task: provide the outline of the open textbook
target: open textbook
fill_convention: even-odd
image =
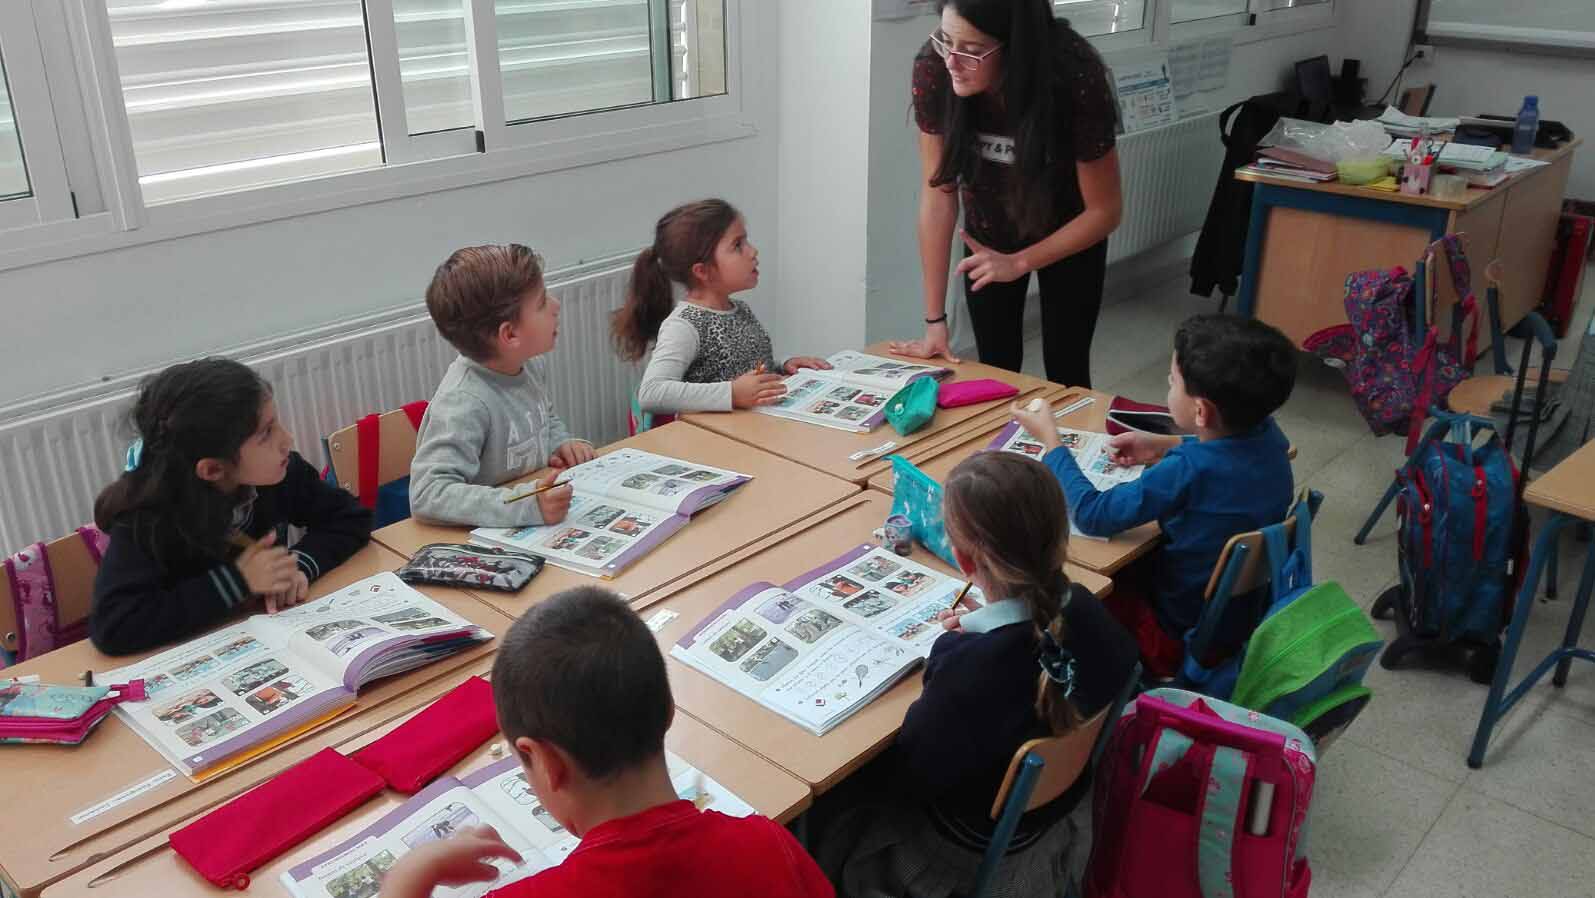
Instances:
[[[785,379],[786,395],[777,404],[755,408],[758,412],[855,432],[869,432],[884,421],[886,401],[910,381],[927,376],[940,379],[953,373],[948,369],[929,365],[900,361],[853,351],[841,351],[826,359],[833,367],[829,370],[805,369]]]
[[[671,655],[821,736],[883,692],[928,655],[933,641],[944,632],[935,615],[950,607],[966,583],[873,545],[863,545],[781,586],[759,581],[739,591],[686,634],[671,650]],[[980,605],[979,590],[971,589],[969,602]]]
[[[495,881],[451,888],[439,887],[432,892],[433,898],[474,898],[562,862],[580,843],[543,808],[531,791],[517,758],[509,757],[460,778],[443,777],[343,843],[286,871],[280,880],[295,898],[376,898],[382,876],[404,853],[421,845],[449,837],[466,826],[491,825],[524,859],[518,866],[503,860],[493,862],[501,873]],[[678,795],[702,808],[738,817],[754,814],[754,810],[716,781],[667,751],[667,766]]]
[[[611,578],[691,521],[691,515],[720,502],[752,478],[734,472],[625,447],[569,469],[562,479],[573,484],[573,496],[566,518],[560,524],[510,528],[481,528],[471,531],[471,542],[533,553],[558,566],[596,576]]]
[[[380,678],[410,670],[492,638],[488,633],[403,583],[391,572],[383,572],[312,601],[271,615],[258,615],[129,666],[99,674],[105,683],[144,678],[148,700],[118,704],[115,711],[130,727],[190,777],[198,780],[233,766],[350,707],[360,686]]]
[[[1144,465],[1121,465],[1113,461],[1109,453],[1109,436],[1104,433],[1058,428],[1057,432],[1062,445],[1070,450],[1083,474],[1098,490],[1105,491],[1117,485],[1138,479],[1144,471]],[[1039,461],[1043,453],[1043,446],[1016,422],[1011,422],[988,444],[988,449],[1020,453]],[[1106,539],[1082,533],[1074,524],[1071,516],[1070,535],[1093,539]]]

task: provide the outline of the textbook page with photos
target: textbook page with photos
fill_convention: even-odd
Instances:
[[[566,518],[559,524],[509,528],[478,528],[470,534],[471,542],[533,553],[560,567],[610,579],[690,522],[693,515],[724,500],[752,478],[736,472],[625,447],[569,469],[561,478],[573,485],[573,496]]]
[[[884,422],[886,401],[910,381],[927,376],[941,379],[952,374],[951,369],[896,360],[854,351],[841,351],[826,359],[833,367],[829,370],[805,369],[785,379],[786,394],[777,404],[757,407],[757,412],[854,432],[869,432]]]
[[[580,843],[542,806],[530,789],[518,758],[508,757],[464,776],[441,778],[345,842],[282,873],[281,882],[295,898],[377,898],[384,873],[408,851],[428,843],[446,839],[467,826],[490,825],[524,858],[519,866],[507,860],[490,861],[500,872],[492,882],[433,889],[433,898],[475,898],[562,862]],[[666,761],[677,795],[700,808],[738,817],[754,815],[754,810],[728,789],[667,750]]]
[[[781,586],[758,581],[736,593],[678,641],[671,655],[820,736],[893,685],[929,654],[932,643],[944,632],[936,614],[949,608],[967,583],[873,545],[863,545]],[[966,600],[977,607],[983,602],[978,589],[971,588]]]
[[[359,688],[377,679],[419,667],[493,638],[491,634],[403,583],[393,572],[383,572],[301,605],[270,615],[260,614],[127,667],[98,674],[106,683],[145,680],[147,700],[117,704],[115,713],[180,770],[197,780],[229,767],[352,706]]]
[[[1109,452],[1109,436],[1104,433],[1077,430],[1059,427],[1057,432],[1062,445],[1070,450],[1084,476],[1100,491],[1106,491],[1117,485],[1137,480],[1144,471],[1145,465],[1122,465],[1114,462]],[[1042,445],[1016,422],[1010,422],[988,445],[989,450],[1015,452],[1040,461],[1044,453]],[[1108,538],[1083,533],[1075,526],[1071,515],[1070,535],[1102,541]]]

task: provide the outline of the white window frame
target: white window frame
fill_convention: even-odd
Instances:
[[[1336,22],[1336,0],[1310,6],[1269,11],[1265,9],[1265,0],[1249,0],[1247,12],[1175,23],[1170,20],[1174,0],[1160,0],[1159,4],[1163,9],[1163,20],[1166,24],[1166,41],[1171,43],[1228,33],[1233,35],[1236,44],[1245,44],[1278,38],[1334,26]]]
[[[39,42],[18,41],[20,64],[41,70],[40,54],[74,62],[81,95],[43,90],[12,102],[35,116],[70,107],[87,121],[84,181],[98,196],[80,197],[78,217],[73,217],[58,129],[51,117],[44,126],[18,121],[28,142],[50,137],[56,144],[47,151],[23,147],[35,196],[47,182],[66,202],[49,207],[56,218],[29,217],[15,226],[0,218],[0,270],[285,218],[750,137],[757,133],[746,104],[742,66],[743,0],[725,0],[725,94],[567,115],[511,125],[505,122],[493,0],[466,0],[467,40],[477,127],[414,135],[408,134],[392,0],[364,0],[376,106],[385,162],[380,167],[145,206],[143,202],[104,0],[0,0],[0,11],[12,15],[37,3],[62,5],[62,23]]]
[[[70,187],[36,23],[32,0],[7,0],[0,3],[0,57],[3,57],[12,114],[17,127],[25,174],[29,184],[29,194],[0,202],[0,230],[50,224],[76,218]]]

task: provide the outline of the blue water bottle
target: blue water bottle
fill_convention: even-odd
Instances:
[[[1516,119],[1511,146],[1512,153],[1522,155],[1532,152],[1537,134],[1539,122],[1538,97],[1530,94],[1525,99]]]

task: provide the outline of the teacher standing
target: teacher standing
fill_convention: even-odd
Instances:
[[[920,130],[919,149],[925,186],[920,195],[917,228],[922,270],[926,331],[923,339],[892,344],[893,352],[924,358],[942,357],[956,362],[948,344],[946,288],[953,233],[962,203],[964,256],[958,264],[981,362],[1018,372],[1023,364],[1023,311],[1031,272],[1038,275],[1046,379],[1071,386],[1090,386],[1090,347],[1102,299],[1109,235],[1121,221],[1121,191],[1115,140],[1117,109],[1107,68],[1096,50],[1064,21],[1054,17],[1050,0],[939,0],[939,26],[913,60],[913,109]]]

